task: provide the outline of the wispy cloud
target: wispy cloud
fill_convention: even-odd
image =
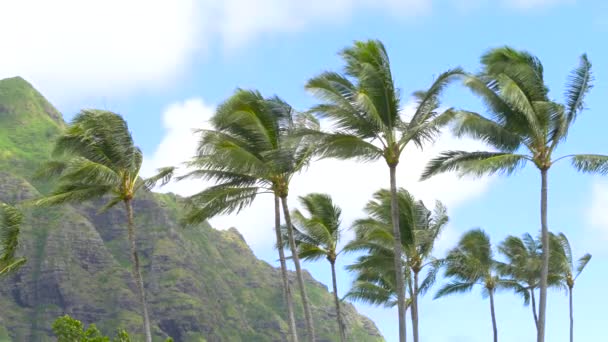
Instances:
[[[190,0],[162,1],[137,0],[129,1],[114,0],[94,1],[63,0],[47,1],[23,0],[23,1],[0,1],[0,45],[3,51],[0,55],[0,78],[20,75],[31,81],[53,100],[94,95],[98,96],[115,95],[137,89],[156,87],[173,78],[185,67],[197,44],[197,8],[195,2]]]

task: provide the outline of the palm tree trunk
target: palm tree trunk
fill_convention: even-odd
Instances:
[[[494,302],[494,291],[493,289],[489,289],[489,295],[491,307],[491,314],[493,329],[493,341],[496,342],[498,341],[497,325],[496,320]]]
[[[573,342],[573,328],[574,324],[573,317],[573,288],[571,287],[569,287],[569,306],[570,326],[570,342]]]
[[[537,342],[545,342],[545,337],[546,306],[547,302],[547,283],[549,263],[549,238],[547,218],[547,191],[547,169],[541,169],[541,222],[542,264],[540,282],[540,288],[539,311],[537,335]]]
[[[531,292],[531,300],[533,315],[535,326],[538,330],[538,320],[536,308],[536,302],[534,289],[532,288],[530,292]]]
[[[390,173],[391,208],[391,216],[393,228],[394,240],[394,262],[396,274],[396,288],[398,299],[397,307],[398,305],[399,334],[399,342],[406,342],[406,320],[405,316],[406,307],[405,290],[402,257],[402,247],[400,234],[399,217],[399,210],[397,200],[396,173],[396,165],[389,165]]]
[[[288,320],[290,339],[293,342],[298,342],[292,295],[288,280],[286,262],[283,246],[282,235],[280,229],[280,201],[279,197],[275,195],[274,197],[275,213],[275,230],[277,242],[277,248],[279,252],[279,256],[281,272],[283,293],[288,313]]]
[[[337,320],[340,336],[340,342],[346,342],[346,336],[344,324],[341,313],[340,302],[337,290],[337,280],[335,268],[335,261],[330,262],[331,266],[332,276],[332,280],[334,296],[335,303],[337,316]]]
[[[418,314],[418,294],[419,290],[418,277],[419,276],[418,272],[414,272],[414,287],[412,297],[412,309],[411,313],[412,317],[412,322],[413,336],[414,342],[419,342],[419,333],[418,329],[419,325],[418,323],[419,319]]]
[[[137,285],[139,298],[142,306],[144,325],[144,331],[146,338],[146,342],[152,342],[151,329],[146,299],[143,279],[140,268],[140,264],[135,240],[135,228],[133,215],[132,200],[126,200],[124,201],[127,213],[128,223],[128,238],[130,243],[131,253],[133,264],[133,268],[132,270],[134,279]]]
[[[406,299],[406,307],[405,311],[406,316],[405,320],[407,321],[407,310],[410,309],[410,312],[412,312],[413,304],[413,299],[412,301],[414,290],[412,282],[412,281],[411,272],[407,277],[407,283],[403,285],[407,287],[406,291],[409,290],[410,297],[409,304],[408,304]],[[410,318],[412,327],[414,324],[414,318],[412,314],[412,313],[410,313]],[[407,325],[406,327],[405,333],[407,337]],[[406,260],[406,264],[408,264],[410,260]],[[410,268],[406,268],[408,272],[410,272]]]
[[[309,341],[314,342],[316,341],[315,333],[310,306],[302,274],[299,257],[297,251],[293,234],[293,229],[287,201],[287,196],[283,196],[281,199],[284,215],[287,227],[289,244],[292,253],[292,257],[296,271],[297,280],[300,288],[302,302],[304,310],[306,324]]]

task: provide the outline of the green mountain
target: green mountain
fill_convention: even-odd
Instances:
[[[288,329],[283,308],[279,271],[270,265],[257,259],[236,230],[218,231],[207,225],[183,229],[177,223],[181,213],[180,198],[174,195],[146,192],[135,203],[136,222],[139,230],[138,243],[142,256],[155,337],[158,341],[170,336],[176,341],[285,341]],[[96,323],[101,330],[111,335],[118,327],[134,332],[141,332],[135,285],[131,277],[123,209],[118,207],[100,215],[94,202],[87,204],[28,210],[22,233],[19,254],[28,257],[28,263],[15,275],[0,280],[0,341],[52,341],[50,326],[59,315],[68,314],[86,323]],[[61,114],[25,80],[17,77],[0,80],[0,200],[13,204],[40,196],[50,188],[49,184],[32,179],[37,166],[48,158],[55,137],[65,126]],[[308,290],[312,303],[319,341],[336,341],[338,337],[332,298],[326,287],[306,273]],[[375,326],[368,318],[358,314],[352,305],[345,303],[346,321],[351,341],[384,341]],[[300,333],[305,331],[301,307],[297,306]]]

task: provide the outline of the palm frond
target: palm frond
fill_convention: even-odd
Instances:
[[[22,265],[25,261],[25,259],[15,259],[15,254],[18,244],[20,229],[23,219],[21,212],[14,207],[0,202],[0,275],[6,274]]]
[[[174,167],[166,167],[157,169],[157,174],[142,181],[142,185],[145,189],[150,190],[160,183],[160,187],[166,185],[172,178],[175,172],[176,168]]]
[[[562,254],[565,259],[566,265],[569,270],[572,270],[574,266],[573,260],[573,256],[571,246],[569,241],[564,233],[560,233],[556,235],[551,234],[551,237],[555,237],[556,241],[559,245],[560,249],[553,249]]]
[[[123,202],[125,199],[123,197],[119,196],[112,196],[104,205],[103,207],[102,207],[97,211],[98,213],[99,214],[107,212],[107,211],[115,206],[121,202]]]
[[[419,92],[415,94],[417,101],[417,107],[415,112],[410,121],[410,126],[414,127],[425,122],[430,118],[434,116],[436,110],[439,106],[439,97],[440,95],[450,82],[465,75],[465,72],[460,68],[454,68],[441,73],[435,80],[429,89],[423,92]]]
[[[453,132],[459,137],[468,136],[486,143],[504,152],[512,152],[517,150],[521,144],[521,138],[512,132],[508,130],[503,126],[476,113],[465,111],[459,111],[455,116],[456,125],[454,127]]]
[[[574,273],[575,280],[580,275],[591,259],[592,257],[592,255],[588,253],[586,254],[580,258],[579,258],[578,262],[576,266],[575,275]]]
[[[38,206],[50,206],[68,203],[79,203],[93,199],[100,198],[109,193],[113,190],[113,186],[109,185],[83,184],[84,183],[70,183],[66,184],[62,184],[48,196],[41,198],[35,201],[34,204]]]
[[[434,297],[434,299],[450,295],[455,294],[470,292],[475,285],[475,282],[463,282],[453,281],[443,285],[437,292]]]
[[[375,145],[352,134],[335,133],[323,136],[318,143],[317,154],[323,158],[349,159],[354,158],[360,161],[373,161],[382,157],[383,155],[382,149]]]
[[[385,47],[379,40],[368,40],[366,41],[356,41],[353,45],[342,50],[340,54],[345,62],[345,73],[349,76],[357,80],[357,87],[360,94],[365,94],[369,101],[367,108],[367,114],[369,118],[381,124],[380,126],[390,130],[398,125],[399,119],[399,92],[395,87],[392,77],[389,58]],[[368,110],[373,107],[373,111]]]
[[[418,293],[421,295],[425,295],[435,283],[438,274],[443,266],[443,260],[435,259],[430,263],[430,267],[419,287]]]
[[[0,276],[5,276],[17,270],[28,261],[27,260],[26,258],[17,258],[19,259],[14,259],[10,260],[8,264],[0,264]]]
[[[580,154],[572,157],[572,166],[579,171],[587,173],[595,173],[604,175],[608,174],[608,156],[603,155],[589,154]]]
[[[458,171],[460,176],[471,175],[479,177],[483,175],[491,175],[496,173],[505,174],[510,174],[523,166],[529,158],[523,155],[509,153],[495,152],[486,152],[450,151],[446,151],[430,161],[427,165],[420,179],[425,180],[437,174],[452,171]]]
[[[343,298],[373,305],[380,305],[386,307],[393,307],[397,305],[397,301],[395,293],[391,290],[373,283],[364,281],[358,281],[353,284],[351,289]]]
[[[44,163],[37,169],[34,175],[34,179],[49,179],[60,176],[63,172],[64,173],[68,166],[68,160],[52,160]]]
[[[318,76],[309,80],[305,88],[314,95],[325,102],[311,108],[310,112],[318,115],[323,118],[327,118],[331,119],[337,129],[353,133],[363,138],[379,138],[377,133],[381,128],[377,126],[377,122],[370,120],[361,104],[357,101],[358,91],[355,85],[351,83],[348,79],[334,72],[325,72]]]
[[[451,107],[440,114],[433,114],[432,116],[428,117],[426,121],[416,125],[411,122],[403,125],[405,126],[400,129],[403,131],[399,141],[400,151],[402,151],[411,140],[417,147],[422,148],[425,143],[429,142],[433,142],[440,133],[440,129],[452,121],[457,113]]]
[[[79,183],[95,185],[102,185],[115,186],[121,183],[123,180],[118,172],[103,164],[97,163],[81,157],[75,157],[67,162],[59,178],[59,183]]]
[[[495,290],[509,290],[522,297],[524,301],[524,305],[529,305],[530,301],[530,293],[529,288],[521,285],[518,281],[511,279],[505,279],[497,278]]]
[[[572,70],[568,78],[565,92],[566,104],[567,120],[568,124],[572,123],[576,118],[577,114],[584,109],[584,99],[586,95],[592,87],[593,77],[591,69],[591,64],[586,54],[583,54],[580,58],[579,66]]]
[[[188,212],[181,222],[188,225],[201,223],[217,215],[224,214],[229,214],[233,212],[237,213],[246,207],[250,206],[257,196],[262,191],[257,187],[233,187],[228,184],[223,184],[211,187],[201,192],[190,197],[187,202]]]

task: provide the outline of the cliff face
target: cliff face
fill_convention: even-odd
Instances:
[[[138,247],[141,252],[155,336],[159,339],[170,336],[179,341],[284,341],[288,329],[284,316],[279,270],[257,259],[236,230],[218,231],[207,225],[183,228],[177,224],[181,211],[180,199],[174,195],[145,192],[135,202],[135,213],[138,232]],[[28,262],[16,275],[0,280],[0,341],[50,341],[50,327],[55,318],[66,313],[86,323],[96,322],[101,330],[111,334],[117,327],[140,333],[140,318],[135,285],[131,278],[124,210],[120,206],[102,214],[97,214],[98,203],[28,210],[22,232],[19,254],[28,257]],[[39,196],[50,188],[50,184],[33,180],[32,174],[40,163],[48,159],[54,138],[66,126],[60,114],[40,94],[21,78],[0,80],[0,200],[13,204]],[[319,341],[336,341],[337,337],[332,297],[327,288],[306,274]],[[346,320],[351,341],[384,341],[375,326],[369,319],[358,314],[351,305],[345,304]],[[302,310],[296,305],[300,333],[305,331]],[[296,285],[292,274],[291,284]]]

